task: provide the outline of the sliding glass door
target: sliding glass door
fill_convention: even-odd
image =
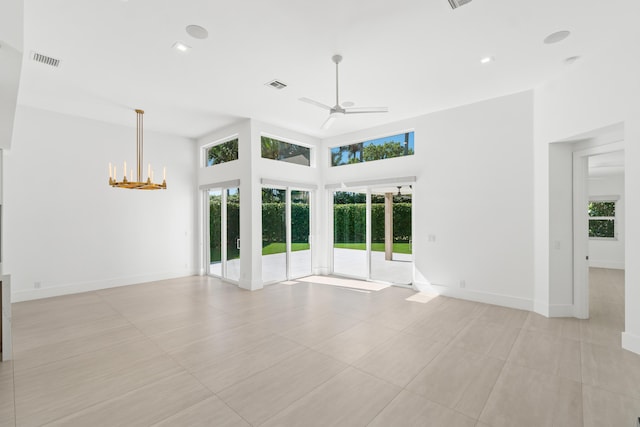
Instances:
[[[290,190],[290,229],[291,238],[289,264],[290,265],[289,278],[297,278],[307,276],[312,274],[312,258],[310,242],[310,226],[311,222],[310,199],[311,194],[310,191],[296,190]]]
[[[391,283],[409,285],[412,281],[412,218],[411,213],[412,203],[412,195],[409,187],[402,193],[402,185],[394,192],[390,192],[390,189],[372,190],[371,195],[371,240],[370,263],[370,279]]]
[[[353,191],[334,191],[333,196],[333,273],[346,276],[401,285],[410,285],[413,279],[412,234],[412,185],[395,185],[382,187],[370,187],[365,190]]]
[[[262,273],[263,283],[271,283],[310,275],[312,271],[310,236],[310,191],[294,190],[286,188],[263,187],[262,192]]]
[[[205,192],[208,205],[208,243],[208,247],[209,274],[214,276],[228,279],[234,281],[238,281],[240,277],[240,195],[238,187],[219,189],[210,189]]]
[[[365,279],[368,278],[367,249],[367,192],[357,191],[352,192],[344,191],[336,191],[333,196],[333,224],[334,228],[333,257],[333,269],[334,273]]]
[[[262,276],[263,282],[268,283],[287,279],[287,240],[286,223],[287,193],[286,189],[268,188],[262,188]]]

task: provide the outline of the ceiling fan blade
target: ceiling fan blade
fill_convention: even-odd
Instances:
[[[337,118],[334,116],[329,116],[326,121],[322,124],[321,129],[325,130],[329,128],[335,120]]]
[[[346,108],[345,110],[345,114],[351,114],[372,113],[385,113],[389,111],[387,107],[353,107],[351,108]]]
[[[320,102],[304,97],[298,99],[301,101],[318,107],[319,107],[326,110],[331,110],[331,107],[324,104]]]

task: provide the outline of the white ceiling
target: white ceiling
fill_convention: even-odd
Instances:
[[[532,88],[580,63],[566,65],[563,59],[576,55],[588,57],[618,41],[618,27],[632,23],[631,0],[476,0],[453,11],[446,0],[334,0],[312,1],[291,0],[233,1],[187,0],[30,0],[25,3],[24,49],[26,53],[18,103],[134,127],[134,108],[145,109],[145,128],[194,138],[244,118],[249,117],[319,137],[331,136]],[[297,99],[305,96],[333,106],[334,100],[334,68],[330,57],[337,52],[345,57],[341,65],[341,100],[355,102],[355,106],[389,106],[390,113],[343,117],[328,131],[319,130],[327,113]],[[61,59],[58,70],[29,60],[30,50]],[[185,33],[186,25],[197,24],[209,29],[209,39],[196,41]],[[570,38],[553,46],[542,44],[546,35],[559,30],[571,30]],[[179,39],[194,48],[185,55],[170,48]],[[290,86],[279,91],[263,85],[276,77]],[[483,66],[479,61],[483,56],[495,56],[495,62]]]

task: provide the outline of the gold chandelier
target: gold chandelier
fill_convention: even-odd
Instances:
[[[133,169],[130,169],[129,180],[127,177],[127,165],[125,160],[123,166],[123,178],[119,182],[117,178],[117,167],[109,163],[109,185],[113,187],[143,190],[153,190],[166,189],[166,166],[163,170],[163,180],[161,184],[154,183],[154,172],[149,163],[147,173],[147,180],[143,182],[142,177],[143,151],[143,118],[144,110],[136,109],[137,118],[136,131],[137,129],[136,139],[137,151],[136,158],[137,162],[136,169],[136,180],[134,181]]]

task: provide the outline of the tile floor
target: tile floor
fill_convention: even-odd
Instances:
[[[66,425],[73,426],[127,425],[202,426],[367,426],[633,426],[633,418],[640,416],[640,356],[620,349],[620,333],[623,328],[623,271],[596,269],[591,271],[591,320],[549,319],[531,313],[443,297],[427,298],[425,303],[406,301],[412,291],[396,287],[368,293],[309,283],[280,284],[252,293],[207,277],[191,277],[14,304],[14,361],[0,364],[0,426]]]

